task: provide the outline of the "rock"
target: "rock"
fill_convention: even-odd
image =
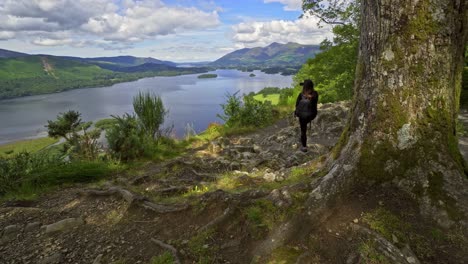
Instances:
[[[3,232],[3,236],[10,236],[14,235],[19,232],[20,232],[21,228],[17,225],[10,225],[5,227]]]
[[[274,173],[272,172],[268,172],[263,175],[263,179],[264,179],[269,182],[272,182],[276,180],[277,175]]]
[[[100,254],[94,259],[93,264],[101,264],[101,261],[103,256],[104,255]]]
[[[408,257],[406,258],[407,262],[413,264],[411,263],[416,263],[416,259],[413,257]]]
[[[27,232],[31,232],[35,230],[40,228],[41,224],[40,222],[31,222],[33,223],[28,223],[25,228],[24,231]]]
[[[261,151],[261,147],[255,144],[254,143],[253,148],[254,152],[256,153],[260,153]]]
[[[252,159],[254,156],[252,152],[243,152],[241,155],[243,159]]]
[[[251,138],[239,138],[238,140],[238,144],[241,145],[252,145],[253,143],[253,139]]]
[[[68,218],[52,224],[41,227],[44,228],[46,234],[59,231],[64,231],[69,230],[75,227],[85,224],[84,220],[81,218]]]
[[[359,221],[357,218],[352,221],[357,224]]]
[[[229,166],[231,170],[240,170],[241,168],[241,164],[238,162],[231,162]]]
[[[61,253],[58,252],[46,257],[39,262],[41,264],[57,264],[61,263],[62,257]]]
[[[393,234],[392,235],[391,234],[393,243],[398,243],[399,241],[397,237]]]
[[[353,252],[354,253],[352,253],[347,257],[346,264],[352,264],[357,263],[357,262],[359,259],[359,255]]]

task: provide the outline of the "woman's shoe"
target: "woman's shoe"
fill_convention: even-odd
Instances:
[[[307,152],[307,147],[302,147],[299,149],[303,152]]]

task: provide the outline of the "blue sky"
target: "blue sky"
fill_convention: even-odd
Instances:
[[[155,58],[174,61],[207,61],[214,60],[236,49],[247,47],[266,46],[273,42],[297,42],[303,44],[317,44],[330,35],[329,29],[317,27],[317,18],[305,16],[301,19],[301,0],[123,0],[1,0],[0,8],[0,48],[36,54],[68,55],[85,57],[130,55]]]

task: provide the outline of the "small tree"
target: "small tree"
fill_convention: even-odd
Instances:
[[[97,156],[99,148],[97,141],[102,131],[98,129],[88,131],[92,124],[92,122],[82,122],[81,115],[78,111],[69,110],[68,112],[60,113],[55,121],[47,120],[48,124],[46,126],[48,130],[48,136],[56,138],[63,137],[66,141],[66,151],[71,154],[80,158],[91,160],[95,159]]]
[[[70,110],[64,113],[60,113],[55,121],[47,120],[48,124],[45,126],[48,130],[48,134],[50,137],[57,138],[62,137],[69,141],[75,136],[80,127],[83,123],[81,119],[81,114],[77,111]]]
[[[148,92],[145,93],[139,92],[138,95],[133,98],[133,104],[134,110],[136,114],[144,132],[149,137],[157,139],[161,135],[160,131],[160,127],[164,122],[165,117],[168,112],[166,110],[163,104],[162,99],[158,95]]]

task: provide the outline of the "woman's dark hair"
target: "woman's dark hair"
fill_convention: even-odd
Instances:
[[[303,86],[302,94],[310,99],[316,96],[315,95],[313,92],[314,90],[314,85],[312,81],[313,80],[308,79],[307,80],[303,80],[305,81],[299,84]]]

